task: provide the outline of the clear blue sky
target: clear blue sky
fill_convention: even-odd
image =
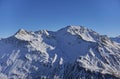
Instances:
[[[111,36],[115,36],[120,35],[120,0],[0,0],[0,37],[7,37],[15,33],[18,29],[22,28],[27,30],[31,30],[33,31],[42,29],[53,30],[57,30],[68,25],[82,25],[94,30],[101,34],[105,34]]]

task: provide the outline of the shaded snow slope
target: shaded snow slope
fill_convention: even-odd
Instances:
[[[120,43],[120,36],[116,36],[118,37],[111,37],[111,40],[116,41],[114,42]]]
[[[62,78],[63,79],[67,79],[75,77],[83,78],[87,79],[87,75],[89,74],[89,77],[92,73],[98,73],[104,77],[104,78],[109,79],[109,78],[118,79],[115,77],[120,77],[120,45],[117,43],[112,41],[106,36],[100,35],[97,33],[84,27],[80,26],[69,26],[54,32],[45,30],[41,30],[34,32],[30,31],[30,32],[23,29],[21,29],[14,35],[8,38],[0,40],[0,77],[3,77],[7,79],[33,79],[38,78],[43,76],[48,77],[51,79],[53,79],[53,77],[58,76]],[[95,79],[100,77],[96,74],[93,74],[90,79],[94,78]],[[106,75],[107,73],[111,77],[106,76]],[[81,75],[85,74],[84,75],[84,76]]]

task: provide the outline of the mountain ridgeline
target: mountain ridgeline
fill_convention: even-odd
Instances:
[[[51,31],[44,30],[34,31],[36,32],[31,31],[27,31],[23,29],[21,29],[16,33],[13,35],[9,37],[4,39],[0,39],[0,79],[120,79],[120,44],[115,40],[114,39],[116,38],[110,38],[105,35],[101,35],[94,31],[84,27],[80,26],[68,26],[66,27],[61,29],[55,32]]]

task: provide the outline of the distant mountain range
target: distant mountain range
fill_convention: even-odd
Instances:
[[[0,79],[120,79],[120,37],[112,38],[110,38],[105,35],[101,35],[94,31],[84,27],[80,26],[68,26],[66,27],[61,29],[55,32],[51,31],[44,30],[34,31],[36,32],[31,31],[27,31],[23,29],[21,29],[16,33],[10,37],[4,39],[0,39]]]

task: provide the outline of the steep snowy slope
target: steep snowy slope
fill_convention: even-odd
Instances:
[[[2,78],[11,79],[38,79],[42,77],[46,77],[52,79],[56,77],[59,77],[63,79],[71,79],[75,78],[76,79],[80,78],[91,79],[119,79],[120,77],[120,45],[117,43],[112,41],[106,36],[99,35],[99,34],[93,31],[81,26],[68,26],[55,32],[44,30],[42,30],[34,32],[29,32],[23,29],[21,29],[14,35],[8,38],[0,40],[0,79]]]

